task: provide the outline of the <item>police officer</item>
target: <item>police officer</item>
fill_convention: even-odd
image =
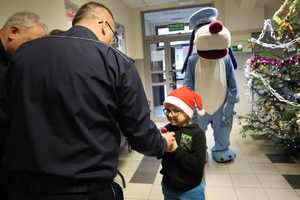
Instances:
[[[103,5],[95,2],[90,2],[83,5],[78,11],[73,21],[73,27],[69,30],[58,35],[45,37],[26,44],[20,48],[16,54],[12,72],[12,87],[11,92],[12,118],[11,133],[8,138],[3,163],[9,176],[8,180],[10,199],[26,200],[33,199],[37,200],[72,199],[100,199],[111,200],[117,198],[118,192],[114,186],[113,179],[116,175],[121,133],[126,136],[131,147],[137,151],[149,156],[161,156],[166,151],[172,151],[172,143],[175,137],[170,133],[161,135],[154,123],[150,119],[149,109],[141,81],[132,60],[110,46],[113,40],[115,27],[113,15],[109,9]]]
[[[15,53],[16,49],[24,43],[42,36],[46,34],[45,26],[40,20],[38,15],[34,13],[30,12],[17,12],[11,16],[0,30],[0,132],[4,135],[8,133],[7,128],[7,122],[8,118],[7,113],[7,86],[6,82],[10,57]],[[1,143],[0,148],[1,148],[0,157],[2,154],[2,147],[3,137],[0,138]]]
[[[11,59],[11,55],[15,53],[16,49],[24,43],[42,36],[46,34],[45,27],[41,22],[38,15],[34,13],[30,12],[18,12],[9,17],[8,19],[0,30],[0,131],[1,135],[0,142],[0,161],[3,154],[3,149],[6,136],[9,134],[8,95],[8,76],[9,64]],[[0,191],[2,199],[6,199],[4,187],[5,183],[4,178],[5,173],[3,173],[1,163],[0,164]]]

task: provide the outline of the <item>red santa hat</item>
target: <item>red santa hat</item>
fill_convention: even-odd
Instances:
[[[166,98],[164,102],[164,104],[168,103],[178,107],[179,108],[184,112],[191,118],[192,118],[194,111],[196,108],[199,115],[203,115],[206,113],[205,112],[203,108],[202,99],[200,95],[189,88],[185,86],[183,86],[170,92],[168,96]]]

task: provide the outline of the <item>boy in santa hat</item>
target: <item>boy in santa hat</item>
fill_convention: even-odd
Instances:
[[[229,54],[231,38],[230,32],[224,27],[222,23],[216,20],[218,13],[216,9],[211,7],[204,7],[193,14],[190,19],[190,27],[194,29],[191,38],[190,50],[183,67],[185,74],[184,84],[195,91],[201,91],[202,96],[206,112],[204,116],[195,118],[194,121],[205,131],[210,123],[213,130],[215,143],[212,149],[212,158],[218,162],[227,162],[233,160],[236,156],[235,152],[230,149],[230,131],[231,133],[235,105],[239,100],[237,86],[232,59]],[[190,55],[195,44],[197,52]]]
[[[165,126],[162,130],[162,132],[167,131],[175,132],[175,136],[176,140],[173,145],[173,151],[170,153],[165,153],[162,159],[162,168],[160,172],[163,176],[162,181],[162,188],[165,200],[171,200],[178,199],[182,200],[186,199],[203,200],[205,199],[204,190],[204,184],[203,180],[204,168],[206,160],[206,148],[207,150],[205,134],[202,129],[200,129],[198,125],[191,122],[192,117],[195,110],[200,116],[205,113],[203,109],[201,96],[185,86],[172,91],[166,98],[164,102],[164,111],[167,118],[170,123]]]

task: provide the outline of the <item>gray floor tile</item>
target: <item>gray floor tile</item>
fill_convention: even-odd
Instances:
[[[293,189],[300,189],[300,175],[283,175],[283,176]]]
[[[140,183],[153,184],[159,168],[160,164],[161,161],[154,158],[146,157],[146,155],[140,163],[137,169],[132,177],[130,181],[130,183]]]
[[[270,159],[272,163],[296,163],[293,158],[292,158],[287,154],[266,154],[266,156]]]

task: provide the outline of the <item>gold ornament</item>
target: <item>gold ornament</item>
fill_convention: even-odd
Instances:
[[[273,16],[273,20],[277,23],[278,27],[279,36],[282,37],[284,33],[288,33],[287,34],[291,39],[295,38],[295,32],[294,28],[296,28],[296,34],[298,30],[300,22],[300,14],[299,16],[300,8],[300,4],[299,0],[285,0],[281,7],[277,10]]]

